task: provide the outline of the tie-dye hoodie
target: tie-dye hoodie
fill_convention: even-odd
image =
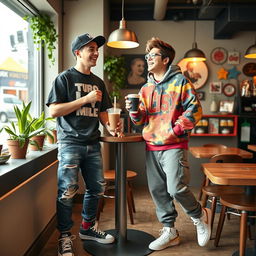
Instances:
[[[151,74],[149,72],[147,83],[140,89],[140,101],[139,112],[135,114],[130,114],[131,119],[134,124],[143,126],[143,137],[147,145],[147,150],[163,150],[173,148],[187,148],[189,136],[196,123],[201,119],[202,113],[201,105],[196,96],[196,94],[192,84],[185,78],[178,66],[171,65],[160,82],[156,82]]]

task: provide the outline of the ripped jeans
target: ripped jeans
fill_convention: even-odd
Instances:
[[[59,162],[58,173],[58,184],[57,207],[57,227],[60,232],[69,231],[73,225],[72,216],[73,199],[78,189],[78,175],[80,170],[85,184],[86,189],[83,201],[82,217],[86,222],[95,221],[99,196],[103,194],[105,186],[102,164],[101,147],[99,142],[93,145],[82,145],[63,143],[58,143],[58,158]]]

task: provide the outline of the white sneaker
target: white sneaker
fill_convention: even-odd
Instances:
[[[210,209],[206,208],[202,208],[203,214],[204,215],[200,218],[195,218],[191,217],[197,230],[197,234],[198,244],[201,246],[205,246],[208,242],[210,240],[211,234],[211,220],[210,222],[211,217],[211,213]]]
[[[170,246],[174,246],[179,244],[180,242],[179,234],[177,230],[174,228],[166,227],[164,227],[159,231],[160,235],[161,236],[149,244],[149,249],[154,250],[162,250]]]

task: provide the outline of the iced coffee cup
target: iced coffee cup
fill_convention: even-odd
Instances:
[[[127,97],[128,100],[131,101],[131,108],[129,110],[130,113],[136,113],[138,112],[139,102],[139,95],[137,94],[128,94]]]
[[[110,126],[110,130],[114,132],[117,127],[117,125],[120,120],[121,109],[119,108],[109,108],[111,109],[107,109],[109,122]]]

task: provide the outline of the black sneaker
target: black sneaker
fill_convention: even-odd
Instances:
[[[75,236],[68,232],[61,235],[61,236],[58,240],[58,256],[74,256],[73,248],[73,244],[72,240],[76,239],[75,238]]]
[[[90,227],[90,228],[86,230],[81,226],[80,228],[79,237],[83,240],[93,240],[103,244],[109,244],[114,242],[115,238],[111,235],[106,233],[107,232],[102,231],[97,228],[97,224],[95,224]]]

